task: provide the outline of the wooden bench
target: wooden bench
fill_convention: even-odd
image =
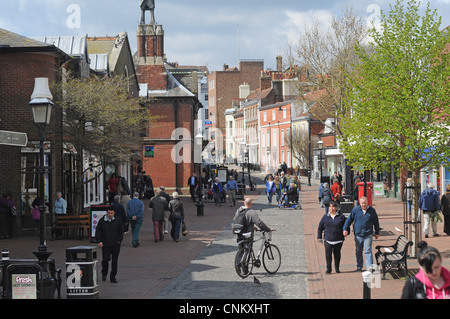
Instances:
[[[83,239],[84,231],[86,229],[89,235],[90,223],[90,216],[87,214],[84,215],[57,215],[55,224],[53,228],[52,234],[54,238],[58,237],[58,230],[62,230],[63,235],[64,239],[69,237],[74,236],[78,237],[80,240]]]
[[[407,264],[408,250],[409,246],[412,246],[412,241],[407,240],[404,235],[400,235],[397,239],[394,245],[388,246],[383,246],[379,245],[374,248],[378,250],[375,254],[375,258],[378,266],[381,264],[383,276],[384,280],[386,272],[393,268],[404,269],[405,277],[408,277],[407,270]],[[381,251],[382,248],[386,251]],[[385,249],[388,248],[388,250]]]

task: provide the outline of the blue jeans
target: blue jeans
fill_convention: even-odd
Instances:
[[[281,189],[276,189],[275,192],[277,204],[278,202],[279,204],[282,196]]]
[[[363,237],[355,235],[355,241],[356,251],[355,251],[357,263],[357,269],[361,269],[363,265],[363,249],[366,260],[366,270],[368,270],[371,266],[372,268],[373,261],[372,250],[373,234],[370,234]]]
[[[271,191],[267,193],[267,196],[269,204],[273,203],[272,202],[272,198],[274,194],[274,193],[275,192]]]
[[[132,233],[132,244],[135,245],[139,245],[139,235],[140,231],[143,221],[142,219],[137,219],[139,220],[130,220],[130,222]]]
[[[180,233],[182,221],[182,217],[180,216],[172,216],[172,217],[170,220],[170,221],[172,225],[171,232],[171,236],[174,240],[178,240]]]

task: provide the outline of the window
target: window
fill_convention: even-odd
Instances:
[[[277,145],[276,141],[277,135],[277,130],[274,130],[272,131],[273,135],[273,142],[272,144],[275,148]]]
[[[286,119],[287,115],[287,111],[286,108],[283,108],[283,119]]]
[[[264,122],[267,121],[267,112],[264,112],[263,115],[263,120]]]
[[[274,109],[272,112],[272,120],[275,120],[276,118],[276,112]]]
[[[281,143],[280,141],[281,146],[284,146],[284,138],[285,140],[284,130],[281,130]]]

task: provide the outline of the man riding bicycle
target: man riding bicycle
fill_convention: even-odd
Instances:
[[[256,226],[263,231],[270,232],[275,230],[267,226],[259,217],[256,211],[252,208],[253,202],[251,198],[246,198],[244,202],[244,206],[241,206],[236,212],[234,220],[236,220],[240,213],[245,211],[245,222],[243,223],[243,227],[241,231],[238,235],[237,241],[239,242],[245,239],[253,238],[255,227]],[[250,233],[250,236],[247,235]]]

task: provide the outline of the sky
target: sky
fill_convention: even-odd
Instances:
[[[380,11],[389,12],[390,0],[280,0],[276,1],[262,0],[229,0],[225,1],[213,0],[155,0],[155,17],[157,24],[162,24],[165,34],[165,53],[168,61],[184,65],[208,66],[210,72],[221,71],[224,64],[237,68],[239,59],[263,59],[265,69],[276,69],[276,55],[284,56],[289,46],[295,46],[306,26],[316,19],[326,28],[332,16],[343,11],[344,5],[350,5],[355,12],[367,20],[376,19]],[[140,17],[139,0],[1,0],[0,11],[0,27],[24,36],[74,36],[78,35],[99,36],[114,36],[123,31],[128,33],[132,52],[136,52],[136,32]],[[442,29],[450,24],[450,0],[430,0],[431,8],[436,10],[442,18]],[[145,22],[150,22],[148,13]]]

